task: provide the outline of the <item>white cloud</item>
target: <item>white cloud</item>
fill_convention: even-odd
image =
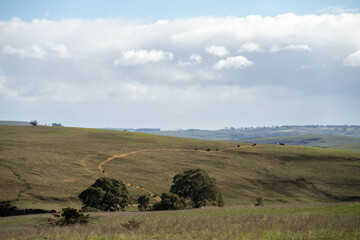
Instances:
[[[242,69],[253,65],[253,62],[248,60],[246,57],[240,56],[237,56],[233,57],[229,57],[225,59],[219,61],[214,65],[214,69],[218,70],[227,69]]]
[[[195,63],[201,63],[202,59],[202,57],[200,55],[196,54],[192,54],[189,59],[190,60],[194,62]]]
[[[202,62],[202,58],[201,55],[193,53],[189,58],[181,59],[178,61],[178,65],[181,66],[185,66],[199,64]]]
[[[174,54],[170,52],[165,52],[165,51],[153,49],[149,51],[145,50],[132,50],[122,51],[121,54],[120,58],[114,60],[114,65],[124,65],[122,66],[140,65],[150,63],[155,63],[163,61],[172,60],[174,56]]]
[[[221,46],[217,46],[213,45],[208,47],[207,48],[206,46],[205,51],[208,53],[215,56],[222,57],[228,55],[229,55],[229,51],[225,48],[227,47]]]
[[[312,51],[312,50],[308,45],[304,44],[294,44],[288,45],[284,47],[281,48],[276,45],[276,44],[272,46],[269,51],[272,52],[277,52],[285,50],[289,50],[302,51]]]
[[[321,13],[328,13],[333,14],[350,13],[354,13],[359,11],[360,9],[358,8],[345,8],[342,6],[330,6],[316,11],[314,12]]]
[[[308,45],[304,44],[299,44],[301,45],[289,45],[283,48],[286,50],[291,50],[306,51],[311,51],[311,49]]]
[[[28,58],[41,59],[45,57],[47,53],[37,45],[32,45],[32,46],[24,48],[15,48],[7,45],[3,47],[3,53],[7,54],[8,55],[16,55],[20,57],[21,58]]]
[[[343,63],[345,66],[354,67],[360,67],[360,50],[359,50],[355,52],[346,57],[343,61]]]
[[[49,47],[57,53],[59,57],[64,58],[69,58],[70,56],[70,55],[67,49],[64,45],[60,44],[55,44],[51,43],[47,45],[49,46]]]
[[[248,42],[244,44],[240,47],[240,48],[238,52],[262,52],[262,50],[259,45],[253,42]]]
[[[0,75],[0,97],[9,98],[13,98],[18,96],[18,91],[14,90],[13,90],[8,86],[9,80],[7,77],[3,76]]]

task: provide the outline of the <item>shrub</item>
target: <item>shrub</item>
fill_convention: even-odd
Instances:
[[[99,212],[102,211],[96,208],[94,208],[90,206],[83,206],[81,209],[82,212]]]
[[[54,217],[58,218],[58,221],[55,221],[54,224],[57,225],[67,225],[71,224],[80,223],[85,224],[83,223],[88,223],[89,217],[91,215],[87,214],[86,215],[83,213],[78,209],[67,207],[69,208],[64,208],[62,213],[60,214],[62,215],[57,214],[53,214]],[[51,219],[48,220],[51,221]]]
[[[188,206],[187,205],[185,200],[180,198],[178,195],[170,193],[163,193],[161,197],[161,201],[153,205],[153,210],[177,210],[184,209]]]
[[[255,206],[263,206],[264,204],[263,203],[263,199],[261,196],[256,198]]]
[[[114,211],[123,210],[130,202],[129,198],[129,194],[125,184],[121,182],[114,179],[106,178],[99,178],[87,189],[82,192],[78,197],[83,203],[83,208],[89,207],[98,209],[104,211]]]
[[[171,187],[170,192],[176,194],[181,198],[190,199],[193,207],[198,208],[204,206],[224,206],[224,203],[222,195],[216,184],[216,180],[210,177],[206,171],[201,169],[195,169],[191,170],[185,171],[183,173],[175,175],[173,179],[173,184]]]
[[[29,123],[34,126],[37,126],[38,124],[37,120],[32,120],[34,121],[30,121]]]
[[[135,230],[140,228],[140,225],[144,222],[140,221],[136,221],[135,219],[132,219],[130,220],[126,223],[120,224],[124,227],[129,230]]]
[[[150,198],[146,195],[142,195],[140,196],[139,196],[138,200],[137,200],[139,204],[138,207],[139,211],[144,211],[148,210],[150,206],[149,207]]]

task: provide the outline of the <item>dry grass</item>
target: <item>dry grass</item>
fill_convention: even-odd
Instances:
[[[0,219],[0,225],[1,239],[42,239],[46,238],[51,239],[360,239],[360,203],[354,204],[341,204],[305,205],[258,207],[239,207],[235,208],[188,210],[184,211],[153,212],[143,213],[96,213],[92,214],[94,218],[90,224],[59,227],[48,226],[46,222],[47,215],[14,217]],[[121,225],[132,219],[143,222],[138,230],[128,230]]]
[[[93,183],[97,178],[105,175],[120,180],[143,186],[146,190],[132,190],[134,203],[138,196],[150,191],[159,195],[168,191],[175,174],[191,168],[203,168],[216,178],[225,198],[226,205],[253,204],[257,196],[263,196],[265,203],[323,202],[344,200],[359,196],[360,188],[360,158],[360,154],[335,150],[292,146],[259,145],[255,147],[242,143],[240,148],[235,147],[238,143],[175,138],[136,133],[90,129],[37,127],[0,126],[0,201],[8,200],[20,207],[29,208],[60,209],[64,207],[81,207],[77,195]],[[203,151],[208,148],[230,149],[225,151]],[[135,151],[136,154],[122,155]],[[112,158],[115,154],[123,157]],[[297,179],[305,179],[305,181],[294,181]],[[99,171],[99,165],[105,172]]]

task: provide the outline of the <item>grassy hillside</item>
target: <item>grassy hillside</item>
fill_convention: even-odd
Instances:
[[[53,218],[50,214],[38,215],[19,216],[0,218],[0,239],[80,239],[106,240],[151,239],[230,239],[234,240],[241,239],[277,239],[281,240],[300,239],[360,239],[360,203],[344,204],[336,204],[314,204],[279,206],[251,207],[247,206],[178,211],[152,212],[135,212],[91,213],[92,219],[88,225],[76,225],[61,227],[52,226],[48,223],[47,218]],[[127,230],[121,225],[132,219],[142,222],[138,230]]]
[[[338,149],[353,151],[360,152],[360,138],[354,137],[343,136],[335,135],[303,135],[299,136],[278,137],[256,138],[251,138],[238,140],[250,143],[269,144],[276,144],[279,142],[285,143],[288,145],[311,146],[312,147],[324,147]]]
[[[107,176],[127,182],[135,200],[139,194],[151,192],[158,195],[169,190],[173,175],[191,168],[203,168],[216,178],[222,191],[227,205],[253,204],[256,197],[263,196],[265,203],[327,202],[359,199],[360,185],[360,154],[337,150],[294,146],[259,145],[255,147],[242,142],[237,148],[238,143],[196,140],[117,131],[55,127],[34,127],[0,126],[0,201],[9,200],[19,207],[57,209],[67,206],[80,206],[77,195],[100,177]],[[212,151],[205,151],[209,147]],[[141,188],[135,186],[141,184]]]

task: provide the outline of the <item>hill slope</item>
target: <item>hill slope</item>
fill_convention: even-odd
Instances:
[[[137,195],[150,192],[157,194],[168,191],[175,174],[191,168],[204,168],[216,179],[228,205],[245,204],[253,204],[255,197],[262,195],[266,202],[323,202],[359,199],[360,185],[360,154],[337,150],[292,146],[259,145],[255,147],[245,143],[238,147],[238,143],[210,141],[177,138],[136,133],[90,129],[45,127],[0,126],[0,200],[12,201],[17,206],[29,208],[59,208],[67,206],[80,206],[77,195],[100,177],[107,176],[127,182],[135,200]],[[206,151],[209,147],[213,151]]]

